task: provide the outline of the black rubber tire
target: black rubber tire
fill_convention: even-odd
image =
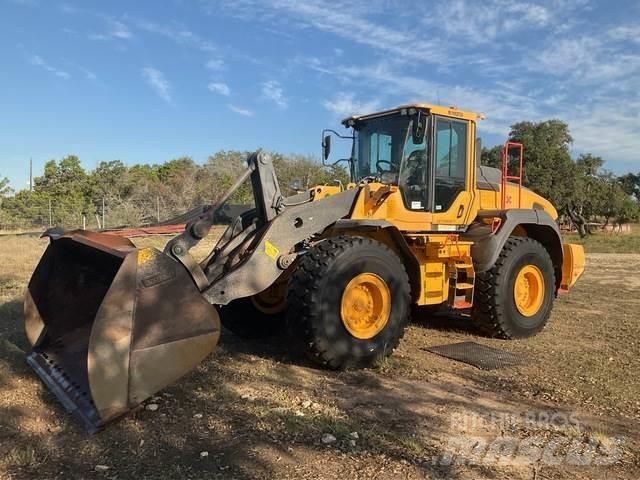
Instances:
[[[521,237],[510,237],[505,244],[494,266],[487,272],[478,273],[476,277],[474,303],[472,318],[481,331],[490,336],[507,339],[526,338],[535,335],[544,328],[550,316],[555,296],[555,276],[553,263],[547,251],[542,244],[533,239]],[[521,268],[528,264],[535,265],[542,273],[545,289],[542,305],[536,314],[530,317],[523,316],[516,307],[513,291],[516,277]]]
[[[411,303],[409,279],[403,264],[396,254],[384,244],[369,238],[352,236],[340,236],[327,239],[315,245],[302,257],[292,277],[288,297],[287,322],[294,337],[298,339],[312,360],[323,366],[333,369],[372,366],[380,359],[390,355],[398,345],[410,318],[410,307]],[[370,339],[360,339],[351,335],[342,322],[340,308],[343,291],[352,278],[365,272],[374,273],[383,279],[389,288],[391,296],[391,309],[388,321],[380,332]]]
[[[285,312],[270,314],[264,313],[255,306],[250,298],[241,298],[218,308],[219,315],[223,326],[241,338],[250,339],[266,338],[277,334],[283,331],[286,325]]]

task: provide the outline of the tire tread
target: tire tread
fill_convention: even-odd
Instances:
[[[408,276],[403,264],[392,250],[384,244],[368,237],[354,236],[338,236],[328,238],[313,246],[301,259],[295,272],[292,277],[287,301],[289,306],[288,315],[290,319],[289,324],[295,336],[302,342],[313,360],[326,367],[333,369],[341,369],[352,365],[350,361],[339,357],[332,349],[329,340],[320,329],[321,323],[319,317],[322,313],[317,307],[321,303],[319,287],[321,280],[332,266],[338,257],[350,249],[366,245],[374,245],[382,249],[389,255],[396,259],[404,277],[400,281],[407,286],[404,290],[407,304],[410,305],[410,289]],[[410,314],[408,313],[401,321],[398,335],[392,336],[392,343],[385,348],[385,352],[392,352],[398,345],[410,320]]]

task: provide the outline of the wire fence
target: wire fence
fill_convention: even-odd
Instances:
[[[55,227],[66,229],[80,228],[94,230],[105,230],[119,228],[145,226],[160,224],[184,224],[193,216],[199,214],[205,206],[210,205],[211,201],[178,204],[167,201],[160,195],[139,200],[130,200],[122,201],[118,199],[100,198],[88,205],[70,208],[68,202],[63,199],[52,199],[42,204],[29,206],[24,212],[11,212],[0,207],[0,231],[35,231]],[[216,223],[227,224],[235,216],[251,207],[251,205],[226,205],[216,217]]]

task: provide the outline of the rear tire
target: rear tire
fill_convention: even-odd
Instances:
[[[506,339],[525,338],[535,335],[545,327],[552,309],[555,292],[555,277],[553,263],[547,251],[542,244],[530,238],[518,237],[509,237],[492,269],[486,272],[478,273],[476,277],[474,305],[472,313],[472,317],[477,326],[487,335]],[[537,283],[539,288],[533,287]]]
[[[397,346],[410,319],[410,285],[404,266],[398,256],[384,244],[366,237],[339,236],[327,239],[313,246],[301,259],[292,277],[288,298],[288,324],[313,360],[323,366],[334,369],[372,366],[378,360],[391,354]]]

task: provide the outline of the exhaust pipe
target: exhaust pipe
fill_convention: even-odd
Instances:
[[[94,432],[130,410],[195,367],[212,352],[219,339],[220,323],[216,309],[202,297],[192,278],[181,263],[153,248],[138,249],[127,239],[105,234],[78,230],[58,235],[50,234],[50,242],[29,283],[25,301],[25,331],[33,350],[27,360],[48,387],[69,411],[78,417],[89,431]]]

